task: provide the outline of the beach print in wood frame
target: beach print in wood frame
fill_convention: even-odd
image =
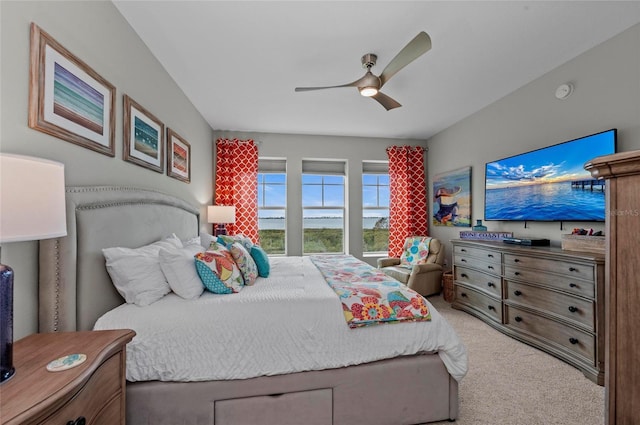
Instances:
[[[190,144],[171,129],[167,127],[167,175],[187,183],[190,183],[191,155],[190,150]]]
[[[115,87],[70,52],[34,23],[30,25],[30,59],[28,127],[109,156],[115,156]]]
[[[124,140],[123,159],[136,164],[160,173],[164,173],[164,124],[148,111],[128,96],[124,94]]]
[[[433,191],[434,195],[432,211],[433,211],[433,218],[432,223],[437,226],[471,227],[471,166],[439,174],[434,175],[433,184]]]

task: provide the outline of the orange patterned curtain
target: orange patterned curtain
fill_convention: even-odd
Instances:
[[[428,236],[427,193],[424,164],[424,148],[408,146],[391,146],[386,149],[389,161],[390,194],[389,217],[389,257],[400,257],[405,239],[414,235]]]
[[[215,205],[236,206],[236,219],[235,224],[227,224],[226,228],[229,235],[242,234],[250,238],[255,243],[259,245],[257,191],[258,156],[258,148],[252,139],[243,141],[236,139],[231,140],[220,138],[216,142]]]

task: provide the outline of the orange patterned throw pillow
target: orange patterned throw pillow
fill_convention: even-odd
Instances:
[[[225,247],[211,245],[210,250],[195,255],[196,268],[201,279],[204,285],[209,291],[219,294],[224,294],[237,293],[243,288],[244,284],[243,277],[230,252]]]

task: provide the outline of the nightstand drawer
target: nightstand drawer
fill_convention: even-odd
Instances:
[[[594,302],[569,295],[552,291],[542,288],[505,280],[505,300],[528,307],[558,315],[585,327],[590,331],[595,331],[594,312]]]
[[[68,403],[46,419],[41,423],[55,425],[66,424],[70,421],[74,421],[80,417],[84,417],[87,425],[92,425],[96,423],[107,423],[101,417],[106,414],[108,416],[109,411],[108,409],[114,399],[120,400],[121,395],[120,391],[121,379],[123,373],[120,369],[122,363],[121,354],[118,353],[107,360],[99,367],[89,380]],[[53,373],[65,373],[63,372],[50,372]],[[120,413],[118,404],[118,415]]]
[[[595,338],[592,334],[578,330],[547,318],[506,305],[505,308],[505,324],[511,328],[533,336],[538,339],[547,341],[554,345],[563,347],[565,350],[570,351],[594,363],[595,355]]]
[[[475,290],[463,286],[455,285],[455,302],[461,304],[468,306],[490,318],[498,323],[502,323],[502,305],[501,301],[497,300]]]
[[[455,269],[455,280],[477,288],[482,291],[486,292],[497,298],[502,297],[502,286],[500,277],[471,269],[466,267],[457,266]]]

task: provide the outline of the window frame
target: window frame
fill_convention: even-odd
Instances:
[[[382,166],[377,163],[373,166],[374,170],[368,171],[367,168],[367,162],[363,162],[362,181],[362,216],[363,224],[362,228],[363,232],[362,237],[362,252],[363,257],[377,257],[388,256],[388,251],[369,251],[365,250],[364,232],[365,230],[364,226],[365,212],[368,210],[387,210],[387,220],[389,219],[390,211],[389,200],[387,200],[387,206],[381,206],[380,201],[380,188],[386,187],[388,192],[390,192],[390,181],[385,184],[380,184],[379,176],[386,176],[389,180],[389,173],[381,170]],[[374,206],[365,205],[365,200],[364,198],[365,188],[376,187],[376,205]],[[376,184],[364,184],[365,176],[376,176]]]
[[[301,174],[301,198],[302,220],[302,255],[325,254],[344,254],[347,252],[348,212],[347,204],[348,200],[347,193],[347,179],[346,175],[330,171],[326,172],[318,171],[315,170],[311,171],[303,171]],[[342,228],[342,250],[333,252],[309,252],[305,251],[305,211],[312,211],[332,210],[342,210]],[[342,186],[342,205],[325,205],[325,186]],[[321,205],[309,206],[305,205],[304,200],[304,189],[309,186],[321,186]],[[304,183],[305,176],[321,176],[321,183]],[[331,183],[324,183],[324,177],[340,177],[342,180],[341,184]]]

